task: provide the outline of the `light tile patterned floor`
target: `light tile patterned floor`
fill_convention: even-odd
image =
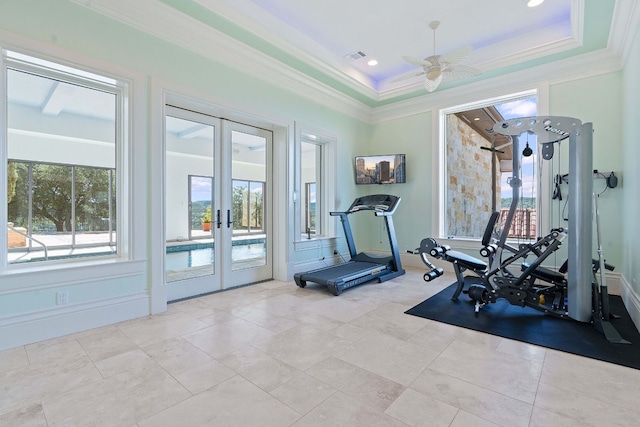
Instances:
[[[637,426],[640,415],[640,371],[533,346],[406,315],[404,311],[453,283],[451,275],[427,284],[422,279],[423,271],[411,270],[405,275],[387,283],[363,285],[333,297],[325,288],[312,284],[301,290],[292,282],[269,282],[172,304],[165,313],[0,352],[0,426],[190,426],[535,426]]]

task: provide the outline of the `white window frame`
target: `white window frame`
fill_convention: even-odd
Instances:
[[[549,97],[547,84],[526,89],[509,91],[497,96],[495,94],[483,96],[479,94],[456,103],[433,110],[432,118],[433,130],[433,140],[437,142],[433,144],[433,190],[434,199],[438,201],[437,209],[432,218],[432,226],[433,234],[440,239],[447,239],[451,245],[461,249],[478,249],[478,243],[481,239],[469,238],[459,238],[449,239],[445,232],[446,186],[446,117],[450,114],[507,102],[531,96],[537,96],[537,108],[539,116],[548,114],[549,108]],[[540,193],[538,197],[537,210],[538,230],[549,230],[551,221],[548,201],[551,197],[551,191],[549,175],[549,161],[542,161],[542,167],[540,175]]]
[[[312,248],[322,245],[324,240],[335,240],[335,223],[328,213],[335,210],[336,183],[335,176],[336,152],[337,138],[323,131],[296,122],[294,155],[295,161],[295,173],[293,197],[294,207],[294,244],[296,250]],[[302,228],[302,213],[304,201],[303,195],[302,168],[301,154],[303,142],[315,144],[321,146],[320,155],[316,159],[317,176],[316,183],[316,232],[310,240]],[[314,135],[315,139],[309,137]]]
[[[59,59],[49,59],[42,55],[29,53],[25,54],[13,49],[4,49],[0,47],[0,80],[5,89],[0,100],[0,162],[6,166],[8,159],[7,84],[7,68],[29,72],[110,93],[116,96],[115,144],[116,194],[116,228],[117,232],[116,253],[112,255],[99,255],[28,263],[8,264],[8,243],[6,237],[0,238],[0,275],[35,270],[44,270],[57,269],[64,265],[81,265],[120,261],[129,261],[133,259],[131,247],[131,204],[131,160],[130,145],[131,119],[130,115],[131,81],[109,77],[109,73],[92,71],[76,64],[69,64]],[[0,174],[0,200],[4,200],[0,205],[0,222],[8,222],[8,207],[6,202],[7,180],[6,174]]]

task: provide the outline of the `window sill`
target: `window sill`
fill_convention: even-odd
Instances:
[[[452,250],[474,251],[479,251],[482,247],[480,239],[466,238],[455,238],[440,237],[435,240],[441,245],[446,245],[450,246]]]

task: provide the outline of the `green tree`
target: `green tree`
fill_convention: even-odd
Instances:
[[[246,181],[234,181],[233,191],[232,195],[233,229],[236,230],[245,228],[245,225],[243,224],[244,216],[244,210],[245,202],[247,195],[247,185]]]
[[[32,211],[34,228],[47,229],[53,224],[57,232],[72,231],[72,211],[71,207],[72,193],[72,166],[40,164],[33,164],[31,170],[32,188]],[[75,200],[76,228],[84,230],[101,231],[108,229],[109,209],[109,183],[110,177],[109,170],[87,167],[75,167]],[[27,163],[18,163],[17,167],[16,196],[8,206],[9,214],[17,225],[26,226],[28,209],[29,177],[29,169]]]
[[[252,210],[252,220],[253,227],[257,228],[261,228],[262,226],[263,199],[262,191],[255,191],[252,193],[253,199],[251,208]]]
[[[196,201],[191,203],[191,230],[200,229],[208,208],[210,218],[212,206],[211,205],[211,201]]]
[[[207,205],[209,206],[206,206],[204,214],[202,216],[202,222],[205,223],[211,223],[212,221],[212,210],[211,205]]]
[[[32,170],[33,190],[33,199],[32,208],[34,219],[46,219],[53,223],[57,232],[71,231],[71,167],[67,166],[38,164],[34,164]]]
[[[15,226],[22,227],[27,227],[28,203],[28,169],[27,164],[19,162],[12,162],[14,166],[16,175],[15,190],[12,198],[11,196],[7,207],[8,211],[8,217]]]
[[[108,229],[109,207],[109,170],[86,167],[75,167],[75,179],[76,183],[75,194],[76,229],[87,231],[104,231]]]
[[[15,162],[9,161],[7,168],[7,175],[8,189],[7,187],[8,195],[8,199],[7,204],[11,203],[11,202],[14,197],[16,193],[16,186],[18,179],[17,166]]]

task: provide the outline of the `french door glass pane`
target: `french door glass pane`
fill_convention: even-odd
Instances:
[[[166,179],[166,212],[165,216],[166,236],[166,248],[165,260],[166,282],[172,282],[214,274],[214,258],[215,242],[212,228],[205,232],[205,215],[210,220],[209,225],[213,227],[213,188],[214,164],[214,126],[171,116],[166,116],[166,165],[165,169]]]
[[[232,200],[233,234],[231,255],[232,261],[232,270],[236,270],[266,265],[266,237],[264,227],[264,210],[266,174],[266,138],[260,136],[233,130],[231,133],[233,149],[232,160]]]

